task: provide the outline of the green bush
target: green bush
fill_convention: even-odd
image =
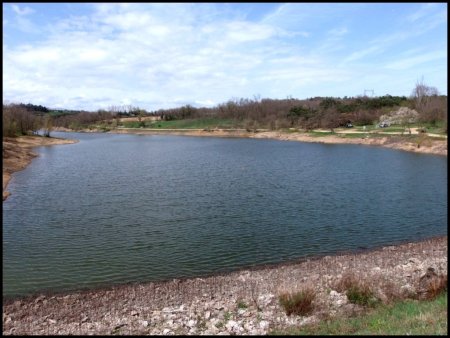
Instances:
[[[363,284],[357,284],[352,286],[348,289],[346,293],[347,297],[351,303],[360,305],[371,306],[375,305],[378,301],[375,297],[373,291],[367,285]]]
[[[335,286],[335,289],[339,292],[346,291],[346,295],[350,303],[362,305],[371,306],[375,305],[378,301],[368,283],[358,278],[352,273],[345,273],[339,281]]]

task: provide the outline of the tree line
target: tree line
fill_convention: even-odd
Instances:
[[[2,116],[3,128],[3,136],[12,137],[30,134],[36,134],[40,129],[44,129],[44,135],[49,136],[52,128],[52,120],[50,115],[43,113],[42,109],[36,110],[32,110],[31,105],[17,104],[3,104],[3,112]]]
[[[337,98],[333,97],[317,97],[300,100],[291,98],[283,99],[261,99],[257,97],[253,99],[233,99],[211,108],[196,108],[188,105],[173,109],[159,110],[153,113],[159,115],[164,120],[171,120],[193,118],[216,117],[230,119],[245,124],[247,129],[258,128],[276,129],[285,128],[300,128],[308,130],[318,128],[335,128],[343,126],[350,122],[355,125],[368,125],[378,121],[381,116],[401,106],[416,110],[419,115],[419,122],[428,123],[445,122],[445,130],[447,123],[447,96],[439,95],[437,88],[425,85],[422,80],[417,83],[409,97],[388,95],[377,97],[369,97],[365,96]]]
[[[245,126],[248,130],[262,128],[274,130],[284,128],[300,128],[308,130],[319,128],[331,129],[343,126],[350,122],[355,125],[365,125],[372,124],[379,120],[380,116],[388,113],[397,107],[403,106],[417,110],[420,122],[435,123],[443,120],[447,131],[447,96],[440,95],[435,87],[426,86],[422,81],[417,83],[409,97],[387,95],[379,97],[318,97],[303,99],[286,98],[286,99],[235,98],[210,108],[185,105],[177,108],[148,111],[131,105],[113,106],[93,112],[83,111],[53,111],[45,107],[31,104],[3,104],[3,136],[24,135],[28,133],[35,133],[40,129],[44,129],[44,134],[48,136],[52,127],[63,127],[75,130],[86,128],[90,125],[98,123],[114,126],[118,126],[121,117],[136,116],[140,122],[142,117],[151,115],[158,116],[163,120],[175,120],[205,118],[212,118],[227,119],[235,121],[236,125]]]

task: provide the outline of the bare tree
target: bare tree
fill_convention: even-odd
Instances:
[[[139,109],[137,114],[138,120],[140,127],[145,127],[145,121],[142,119],[146,116],[145,111],[146,110],[140,109]]]
[[[416,85],[412,92],[411,97],[413,99],[415,110],[422,116],[422,120],[426,120],[430,109],[431,97],[440,95],[436,87],[427,86],[424,82],[423,78],[419,81],[417,81]]]
[[[46,137],[50,137],[50,133],[53,129],[53,119],[51,115],[50,114],[46,114],[44,117],[43,126],[44,132],[44,136]]]
[[[3,105],[3,131],[4,135],[8,136],[25,135],[31,132],[35,133],[39,128],[39,119],[33,112],[29,111],[22,105],[12,104],[7,105]]]

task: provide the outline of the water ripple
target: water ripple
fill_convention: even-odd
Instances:
[[[75,134],[81,141],[69,147],[39,147],[40,154],[27,169],[15,174],[8,189],[13,193],[3,204],[3,295],[20,295],[47,289],[62,290],[116,283],[157,280],[202,275],[251,265],[273,263],[306,256],[423,238],[447,233],[447,158],[393,151],[388,149],[348,146],[327,147],[323,145],[265,140],[200,138],[162,136],[142,137],[131,135]]]

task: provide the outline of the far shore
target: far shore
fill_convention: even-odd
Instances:
[[[201,130],[197,129],[193,130],[182,130],[172,129],[168,130],[128,128],[122,128],[109,131],[109,133],[128,134],[159,135],[163,134],[206,137],[226,137],[249,138],[263,138],[281,140],[332,144],[354,144],[378,146],[400,150],[419,153],[423,153],[448,156],[448,145],[447,140],[438,140],[430,138],[418,146],[417,142],[412,141],[400,135],[388,135],[381,137],[375,137],[369,133],[364,137],[360,137],[346,138],[337,133],[332,135],[316,136],[312,136],[306,133],[275,131],[265,131],[249,132],[243,129],[221,129]]]
[[[196,129],[192,130],[186,129],[167,129],[121,128],[108,131],[110,133],[125,134],[158,135],[164,134],[175,135],[205,137],[255,138],[261,138],[292,141],[334,144],[355,144],[377,146],[418,153],[422,153],[446,156],[448,155],[448,141],[444,140],[434,139],[430,137],[420,144],[405,137],[398,135],[375,136],[368,133],[365,137],[357,137],[347,138],[338,133],[332,134],[313,136],[306,133],[294,132],[272,131],[265,131],[250,132],[243,129],[216,129],[206,130]],[[62,144],[69,144],[78,142],[77,140],[37,136],[22,136],[17,138],[3,138],[3,201],[7,198],[9,194],[5,189],[11,178],[11,174],[24,169],[36,155],[31,150],[32,147]],[[74,130],[63,128],[55,128],[55,131],[74,132]],[[80,132],[103,132],[100,130],[94,129],[90,130],[86,129]]]
[[[269,131],[264,129],[255,131],[248,131],[244,129],[221,129],[217,128],[208,130],[202,129],[162,129],[140,128],[125,128],[121,127],[107,131],[107,133],[149,135],[176,135],[185,136],[208,137],[243,138],[263,138],[290,141],[333,144],[355,144],[376,146],[418,153],[422,153],[447,156],[448,154],[448,141],[436,138],[441,135],[429,134],[420,145],[414,140],[402,135],[393,133],[385,133],[384,136],[368,133],[363,137],[344,137],[344,134],[354,134],[355,132],[349,130],[339,131],[332,135],[328,134],[329,130],[316,130],[325,134],[323,135],[317,134],[313,136],[310,134],[303,132]],[[105,132],[98,129],[84,129],[79,132],[100,133]],[[57,131],[69,132],[73,132],[73,130],[58,127]],[[417,128],[413,128],[412,135],[418,136]]]

